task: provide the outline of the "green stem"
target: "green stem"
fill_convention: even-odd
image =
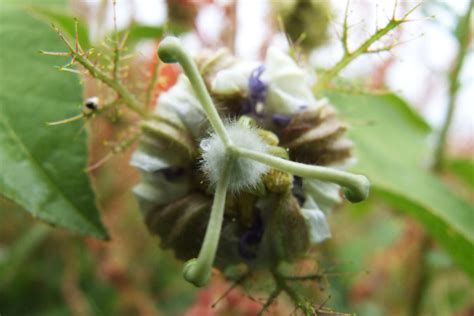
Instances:
[[[119,49],[119,35],[117,29],[116,7],[116,0],[113,0],[112,4],[113,6],[113,12],[114,32],[115,33],[113,56],[114,60],[113,61],[113,78],[114,80],[118,80],[119,76],[119,72],[120,60],[121,49]]]
[[[445,152],[448,133],[452,122],[453,116],[456,106],[456,101],[459,88],[460,87],[459,78],[460,73],[463,66],[469,45],[470,35],[470,25],[474,2],[473,0],[471,0],[468,6],[467,11],[463,17],[459,20],[457,31],[457,39],[459,44],[459,48],[455,64],[449,76],[449,102],[447,111],[435,149],[435,159],[433,169],[438,172],[442,170],[446,154]]]
[[[73,59],[81,65],[88,71],[91,76],[98,79],[117,92],[117,93],[128,107],[139,115],[144,118],[148,118],[152,116],[146,109],[146,106],[140,102],[119,82],[118,78],[113,78],[101,70],[97,67],[87,58],[84,55],[77,51],[65,37],[57,27],[53,26],[55,30],[68,48]]]
[[[155,67],[153,69],[149,84],[147,89],[145,101],[146,106],[150,106],[151,104],[153,94],[156,87],[157,82],[160,69],[160,64],[158,60],[157,63]]]
[[[393,19],[388,22],[386,26],[379,30],[363,43],[354,51],[350,52],[346,47],[343,58],[334,66],[330,69],[322,74],[322,75],[315,86],[313,90],[317,92],[326,87],[327,84],[335,77],[339,74],[341,70],[362,54],[368,52],[370,46],[380,39],[388,33],[399,25],[405,21],[403,20],[395,20]]]
[[[285,279],[275,268],[272,272],[275,281],[278,289],[279,289],[285,292],[290,298],[298,309],[299,309],[306,315],[313,315],[314,311],[302,298],[292,287],[287,284]]]
[[[282,290],[280,287],[276,287],[270,294],[270,295],[265,303],[262,307],[262,308],[257,315],[259,316],[263,316],[275,300],[278,297]]]
[[[315,274],[306,275],[298,276],[285,276],[284,278],[289,281],[298,281],[315,280],[319,281],[322,280],[325,276],[325,275],[317,273]]]
[[[347,199],[352,202],[359,202],[367,198],[370,187],[370,181],[364,176],[354,174],[327,167],[308,165],[287,160],[267,154],[233,146],[233,150],[240,155],[260,162],[276,169],[290,173],[298,176],[310,178],[315,178],[336,183],[348,189],[345,194]]]
[[[129,108],[144,118],[150,117],[151,115],[146,109],[146,107],[133,96],[119,81],[110,77],[101,71],[96,67],[88,60],[79,55],[75,56],[76,61],[86,68],[93,77],[98,79],[103,82],[111,88],[117,92],[120,97]]]
[[[190,56],[185,50],[181,44],[178,38],[169,36],[165,38],[161,43],[158,50],[158,54],[161,60],[166,63],[173,63],[178,62],[182,67],[184,72],[190,81],[198,99],[203,107],[207,117],[216,133],[219,136],[226,147],[232,144],[232,142],[227,133],[223,123],[211,98],[208,92],[204,82],[194,62]]]
[[[185,265],[183,271],[184,278],[189,282],[199,287],[206,285],[210,278],[213,265],[216,253],[222,226],[225,205],[226,195],[230,177],[230,168],[225,168],[221,178],[217,183],[211,213],[204,240],[198,258],[189,260]],[[233,159],[233,157],[229,157],[228,159]],[[231,164],[230,160],[227,166]]]

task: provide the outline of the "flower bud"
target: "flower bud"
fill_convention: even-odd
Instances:
[[[297,113],[293,116],[290,122],[281,132],[281,138],[282,146],[289,148],[291,159],[306,163],[322,165],[339,165],[344,163],[351,157],[352,143],[344,137],[346,129],[346,126],[337,119],[335,110],[332,106],[324,102],[320,102],[318,106],[312,109],[308,109]]]
[[[310,237],[305,217],[301,211],[297,199],[290,193],[285,194],[272,195],[272,199],[267,201],[266,209],[267,217],[266,228],[263,243],[268,248],[267,253],[268,259],[274,262],[285,261],[292,262],[304,255],[308,249],[310,244]]]
[[[285,31],[293,42],[300,44],[303,48],[307,50],[315,48],[323,44],[327,41],[331,15],[330,1],[326,0],[291,0],[287,1],[273,0],[272,4],[275,11],[282,18]]]
[[[268,191],[275,193],[284,193],[290,191],[292,186],[293,180],[293,176],[289,173],[273,169],[269,169],[271,170],[263,176],[263,181]]]

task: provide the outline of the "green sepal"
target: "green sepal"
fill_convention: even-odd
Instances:
[[[194,158],[197,153],[196,147],[194,141],[187,131],[177,128],[169,124],[159,121],[149,120],[144,122],[141,126],[144,134],[157,139],[161,140],[170,147],[175,148],[181,150],[182,154],[186,156],[190,161]]]
[[[299,258],[306,253],[310,245],[310,238],[305,218],[300,209],[298,202],[291,192],[279,195],[273,195],[268,199],[266,224],[266,228],[262,243],[270,251],[266,254],[270,261],[276,264],[281,261],[286,261],[291,262]]]

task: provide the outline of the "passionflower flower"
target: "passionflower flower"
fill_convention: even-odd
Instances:
[[[342,186],[346,188],[346,198],[355,202],[365,199],[368,193],[369,183],[365,177],[340,170],[351,157],[351,143],[344,136],[345,126],[337,120],[335,109],[325,100],[316,100],[312,93],[308,74],[289,56],[275,48],[270,48],[262,64],[239,60],[226,51],[205,52],[193,58],[189,57],[176,38],[166,38],[160,46],[159,56],[166,63],[179,62],[184,70],[176,84],[158,99],[154,116],[142,124],[143,135],[130,163],[142,172],[142,180],[134,189],[150,232],[159,235],[162,248],[173,249],[177,259],[188,260],[184,269],[184,278],[198,286],[203,286],[209,280],[212,266],[221,269],[243,263],[253,270],[275,268],[281,261],[294,261],[304,255],[312,245],[331,237],[326,217],[332,208],[342,201],[340,191]]]

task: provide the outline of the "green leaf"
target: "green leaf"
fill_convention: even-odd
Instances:
[[[44,20],[48,23],[51,23],[55,25],[71,38],[76,39],[76,20],[77,22],[77,37],[79,42],[83,49],[88,49],[91,45],[89,37],[87,25],[84,21],[80,21],[77,17],[75,17],[68,11],[64,9],[50,6],[32,6],[28,8],[34,15]]]
[[[447,169],[455,175],[462,181],[472,189],[474,189],[474,161],[465,159],[454,159],[452,160],[448,160],[446,164]]]
[[[367,175],[373,184],[374,191],[379,193],[388,201],[401,210],[413,216],[423,223],[427,231],[449,252],[452,257],[470,276],[474,277],[474,235],[472,229],[474,222],[474,207],[455,194],[442,182],[428,171],[428,153],[426,141],[430,133],[430,127],[401,99],[391,94],[382,96],[356,95],[334,92],[329,92],[328,96],[340,111],[344,119],[351,124],[350,137],[355,143],[355,152],[358,162],[354,171]]]
[[[153,40],[158,40],[163,36],[164,32],[164,27],[160,26],[152,26],[133,24],[128,28],[128,32],[127,43],[133,45],[142,40],[148,39]]]
[[[2,46],[0,53],[0,142],[0,194],[20,205],[35,217],[52,224],[62,226],[80,233],[106,239],[108,235],[101,223],[87,176],[83,170],[87,160],[86,136],[79,132],[81,125],[73,124],[49,127],[45,123],[77,115],[81,101],[82,90],[74,74],[57,72],[53,67],[56,63],[68,61],[40,55],[37,50],[62,50],[63,46],[54,32],[45,24],[34,19],[19,9],[2,2],[0,13],[0,42]]]
[[[36,16],[43,19],[47,22],[52,23],[57,26],[66,34],[71,38],[75,39],[76,35],[76,20],[78,21],[77,30],[79,42],[83,49],[87,49],[91,47],[88,28],[86,22],[80,20],[68,11],[60,8],[49,6],[32,6],[28,9]],[[127,44],[133,46],[142,40],[155,40],[159,39],[163,36],[165,29],[163,26],[157,26],[143,25],[134,23],[125,30],[117,32],[120,39],[127,33]],[[114,37],[114,33],[108,34],[108,36],[112,38]]]

